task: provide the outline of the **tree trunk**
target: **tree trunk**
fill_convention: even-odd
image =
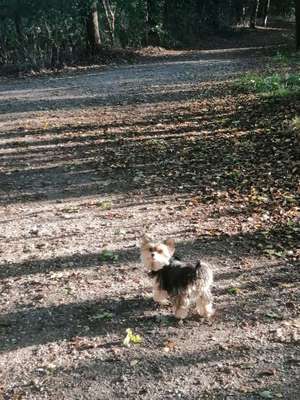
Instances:
[[[258,13],[259,5],[260,0],[252,0],[252,3],[250,15],[250,28],[254,29],[256,25],[257,13]]]
[[[28,58],[31,59],[31,55],[28,54],[28,51],[26,51],[25,38],[25,36],[23,32],[22,21],[21,15],[20,15],[18,11],[15,11],[13,15],[13,19],[14,21],[17,39],[17,40],[19,44],[17,47],[18,53],[21,60],[22,58],[25,62]]]
[[[296,25],[296,49],[299,50],[300,50],[300,0],[295,0],[295,7]]]
[[[270,4],[271,0],[266,0],[266,3],[264,8],[264,12],[263,19],[264,27],[267,27],[268,19],[269,10],[270,8]]]
[[[113,10],[111,5],[110,0],[102,0],[103,8],[104,6],[105,14],[109,31],[111,46],[115,45],[114,44],[115,38],[115,14]]]
[[[97,1],[93,1],[89,12],[87,18],[87,39],[89,50],[93,55],[98,49],[99,49],[101,45],[101,41],[99,29],[98,13],[97,8]]]
[[[60,64],[60,56],[59,47],[57,45],[53,44],[51,51],[51,68],[59,68]]]
[[[144,39],[143,41],[145,46],[149,46],[149,33],[150,29],[149,24],[149,5],[148,0],[147,0],[144,2],[145,16],[145,22]]]
[[[14,16],[15,27],[18,39],[21,44],[23,41],[22,23],[21,17],[19,13],[17,11]]]
[[[242,24],[245,28],[246,26],[246,14],[247,10],[245,5],[243,6],[242,15]]]
[[[146,24],[145,29],[145,43],[147,46],[150,45],[156,46],[159,45],[160,39],[158,34],[155,30],[154,28],[156,27],[158,16],[158,1],[156,0],[146,0],[145,5],[145,20]]]
[[[172,4],[172,0],[165,0],[163,11],[163,24],[165,29],[170,35],[171,36],[176,36],[176,32],[178,32],[178,28],[176,15],[174,15],[174,11],[176,7],[176,5]]]
[[[232,19],[234,24],[242,24],[243,10],[243,3],[239,1],[240,2],[234,2],[234,6],[232,12]]]
[[[128,17],[123,9],[120,13],[119,16],[119,33],[118,38],[121,44],[122,48],[126,48],[128,46],[129,40],[129,24]]]

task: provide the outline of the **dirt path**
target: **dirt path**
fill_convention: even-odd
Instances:
[[[270,127],[276,111],[256,102],[254,97],[233,96],[224,82],[257,66],[254,53],[220,52],[181,54],[169,61],[87,72],[82,74],[7,81],[0,86],[0,311],[0,399],[209,399],[299,398],[299,335],[297,271],[292,249],[284,258],[268,258],[254,243],[255,235],[264,231],[278,210],[256,209],[239,185],[239,173],[256,182],[267,180],[269,162],[255,136]],[[172,236],[177,240],[179,252],[186,258],[204,257],[216,264],[215,302],[218,311],[214,320],[208,323],[192,316],[180,326],[170,316],[170,308],[157,308],[151,299],[150,284],[140,266],[137,245],[140,234],[146,230],[160,237]],[[126,349],[122,344],[127,327],[142,335],[143,343]],[[275,186],[292,192],[289,180],[279,177]],[[288,103],[278,103],[279,113],[283,105],[293,117],[295,109]],[[284,162],[277,168],[289,169]],[[271,148],[266,140],[262,145]]]

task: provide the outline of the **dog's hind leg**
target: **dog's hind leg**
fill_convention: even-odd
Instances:
[[[210,291],[210,289],[206,289],[200,293],[196,301],[196,308],[199,315],[203,317],[210,318],[214,313],[214,311],[212,301],[212,295]]]

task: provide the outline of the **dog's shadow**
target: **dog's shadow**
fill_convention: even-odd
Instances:
[[[0,332],[3,339],[0,344],[0,350],[9,351],[29,346],[55,342],[63,340],[70,340],[77,336],[84,336],[104,338],[108,336],[123,337],[128,327],[146,336],[147,332],[165,327],[177,327],[181,324],[175,317],[170,306],[162,306],[154,302],[151,297],[136,296],[125,298],[106,298],[92,301],[54,305],[43,307],[31,307],[2,315],[0,321]],[[182,325],[211,323],[196,315],[191,310],[189,315],[184,321]]]
[[[143,297],[134,297],[120,302],[115,309],[116,315],[120,318],[126,319],[126,321],[134,326],[142,328],[145,324],[166,325],[175,327],[192,323],[199,323],[211,325],[215,321],[222,317],[218,310],[215,313],[211,318],[206,318],[199,315],[193,305],[190,309],[188,316],[182,320],[176,318],[173,312],[173,308],[171,302],[168,302],[164,304],[157,303],[151,297],[147,298]]]

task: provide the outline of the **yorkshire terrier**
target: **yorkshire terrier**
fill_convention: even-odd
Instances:
[[[196,305],[196,309],[199,315],[208,318],[214,314],[212,303],[211,287],[213,282],[213,274],[212,270],[208,264],[199,261],[194,265],[181,261],[174,255],[175,251],[175,242],[171,238],[161,243],[155,242],[144,235],[141,242],[141,257],[142,261],[154,282],[153,293],[153,297],[155,301],[163,304],[169,299],[173,305],[175,317],[181,320],[187,317],[190,306]]]

